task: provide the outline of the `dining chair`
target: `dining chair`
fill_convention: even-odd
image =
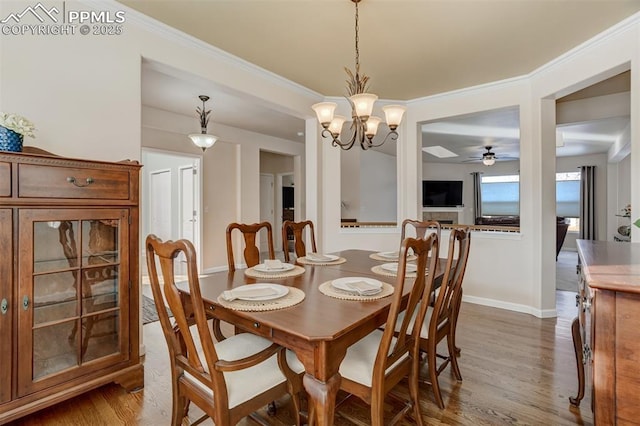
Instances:
[[[273,241],[272,228],[270,222],[264,222],[251,224],[231,223],[226,230],[226,239],[228,262],[229,271],[235,271],[235,265],[232,241],[232,231],[236,229],[242,233],[244,239],[245,247],[243,252],[243,256],[247,267],[252,267],[260,264],[260,251],[258,247],[256,239],[260,231],[264,228],[267,234],[268,244],[268,253],[269,259],[275,259],[275,253]]]
[[[285,263],[290,261],[290,255],[288,245],[288,238],[289,232],[292,232],[294,240],[294,252],[297,257],[302,257],[306,255],[306,248],[304,236],[305,230],[308,226],[309,230],[312,252],[317,252],[313,222],[309,220],[300,222],[288,221],[283,222],[282,231],[282,238]]]
[[[425,354],[428,368],[429,378],[426,382],[432,386],[436,402],[441,409],[445,408],[438,380],[439,375],[450,363],[456,380],[463,381],[457,360],[459,350],[456,346],[456,336],[455,332],[462,299],[462,284],[468,258],[471,234],[468,228],[451,229],[447,259],[441,284],[438,290],[434,303],[421,303],[418,318],[425,318],[420,324],[419,343],[420,351]],[[437,353],[437,345],[446,337],[448,355],[441,355]],[[437,362],[438,359],[443,360],[438,366]],[[457,251],[457,259],[454,258]]]
[[[425,269],[432,271],[437,270],[438,255],[438,240],[435,234],[423,239],[406,238],[402,243],[397,277],[385,328],[376,330],[348,348],[339,370],[341,377],[341,389],[360,398],[370,405],[371,425],[383,425],[384,398],[398,382],[408,376],[409,382],[410,400],[399,414],[394,417],[393,422],[397,422],[412,409],[414,418],[419,425],[423,424],[420,412],[420,406],[418,398],[418,384],[419,355],[418,339],[419,327],[410,325],[410,320],[414,315],[425,292],[430,292],[433,286],[435,274],[425,274]],[[405,274],[408,252],[410,248],[417,257],[417,278],[406,278]],[[406,307],[402,307],[404,288],[412,285]],[[396,326],[400,332],[394,333]],[[401,312],[406,314],[399,318]]]
[[[410,227],[414,228],[415,234],[416,234],[415,238],[423,238],[427,235],[427,231],[431,229],[431,233],[435,233],[438,237],[439,242],[441,238],[441,226],[439,222],[430,220],[426,221],[421,221],[409,219],[405,219],[402,223],[401,232],[401,241],[403,241],[407,236]]]
[[[194,247],[188,240],[162,241],[153,234],[146,238],[147,263],[154,300],[169,352],[172,383],[172,426],[181,425],[191,401],[204,411],[206,415],[191,424],[197,424],[210,417],[216,425],[235,425],[238,421],[286,394],[290,393],[297,423],[299,424],[300,393],[302,389],[302,374],[305,369],[294,354],[266,339],[250,333],[239,333],[215,344],[208,328],[208,320],[216,314],[205,310],[201,295]],[[181,252],[186,258],[189,293],[180,293],[174,280],[176,258]],[[174,320],[170,320],[167,306],[173,314]],[[157,269],[157,263],[160,267],[163,285]]]

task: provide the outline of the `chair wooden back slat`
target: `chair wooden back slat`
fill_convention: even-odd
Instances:
[[[307,252],[306,249],[304,234],[305,229],[308,227],[310,231],[310,237],[312,252],[317,252],[313,221],[303,221],[299,222],[289,221],[284,221],[282,229],[282,238],[285,263],[290,261],[290,255],[288,247],[288,234],[290,230],[293,234],[294,240],[294,252],[297,258],[305,256]]]
[[[424,239],[427,234],[434,233],[437,235],[439,243],[441,240],[441,226],[439,222],[430,220],[426,221],[421,221],[409,219],[405,219],[402,223],[401,230],[401,242],[408,236],[409,227],[413,227],[415,231],[415,238],[420,239]]]
[[[245,262],[248,268],[260,264],[260,251],[257,242],[257,237],[260,231],[264,228],[267,233],[268,245],[269,259],[275,259],[275,253],[273,241],[273,237],[271,223],[265,222],[251,224],[231,223],[226,230],[226,240],[229,271],[235,271],[235,265],[232,240],[232,231],[235,229],[239,230],[243,235],[245,246],[243,253]]]

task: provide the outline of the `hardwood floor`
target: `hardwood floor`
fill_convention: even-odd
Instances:
[[[433,394],[426,384],[421,390],[421,403],[425,423],[433,425],[565,425],[593,423],[589,396],[582,400],[581,409],[571,409],[568,399],[577,390],[577,378],[570,329],[570,324],[575,314],[575,293],[558,291],[558,318],[539,319],[529,315],[464,303],[462,309],[458,326],[458,344],[463,349],[459,360],[464,382],[458,383],[447,369],[439,378],[447,409],[439,410],[433,400]],[[51,425],[141,425],[158,426],[170,424],[171,390],[166,346],[159,322],[144,325],[144,341],[147,353],[145,363],[145,389],[130,395],[117,385],[109,385],[19,420],[13,424],[22,426]],[[336,425],[370,425],[368,406],[353,396],[339,405]],[[260,413],[270,425],[292,424],[286,398],[279,402],[276,418]],[[390,418],[401,405],[389,398],[386,413]],[[199,417],[200,411],[193,406],[189,415],[191,422]],[[401,384],[396,391],[401,396],[408,392],[406,384]],[[243,421],[240,425],[249,425],[250,421]],[[346,395],[340,394],[339,399],[345,399]],[[205,424],[213,424],[209,419]]]

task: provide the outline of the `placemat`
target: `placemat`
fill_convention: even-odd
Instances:
[[[394,287],[387,283],[382,282],[382,291],[374,295],[366,296],[361,296],[356,293],[354,293],[338,289],[332,286],[332,281],[328,281],[323,283],[319,286],[319,290],[322,294],[339,299],[345,300],[364,301],[377,300],[392,295],[394,291]]]
[[[397,261],[397,259],[394,260],[394,259],[386,257],[381,256],[376,253],[375,253],[368,255],[371,259],[380,261],[391,262]],[[407,256],[407,261],[412,261],[417,259],[417,255],[411,255]]]
[[[346,262],[346,258],[340,257],[338,259],[331,261],[311,261],[306,259],[306,256],[304,256],[296,259],[297,262],[304,265],[313,265],[318,266],[331,265],[335,265],[342,264]]]
[[[293,287],[289,287],[289,292],[284,296],[278,299],[262,301],[250,301],[237,299],[232,301],[227,301],[220,295],[218,296],[217,301],[220,305],[231,310],[244,311],[267,311],[283,309],[293,306],[301,302],[305,299],[305,293],[300,289]]]
[[[305,272],[304,268],[296,265],[294,268],[288,271],[284,271],[279,273],[267,273],[258,271],[253,268],[249,268],[244,271],[245,275],[249,277],[263,279],[277,279],[282,278],[293,277],[301,275]]]
[[[395,277],[398,275],[394,272],[383,269],[381,265],[377,265],[371,268],[372,273],[373,272],[380,275],[390,277]],[[406,272],[404,277],[414,278],[417,276],[417,272]],[[428,268],[424,268],[426,269],[425,274],[425,276],[428,272]]]

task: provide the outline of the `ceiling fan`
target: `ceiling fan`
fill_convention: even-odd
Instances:
[[[501,156],[497,157],[495,153],[491,151],[492,146],[488,145],[490,146],[485,146],[486,152],[482,153],[482,157],[470,157],[470,159],[464,162],[471,162],[482,161],[483,165],[491,166],[495,164],[496,160],[514,160],[518,158],[514,157],[506,156]]]

